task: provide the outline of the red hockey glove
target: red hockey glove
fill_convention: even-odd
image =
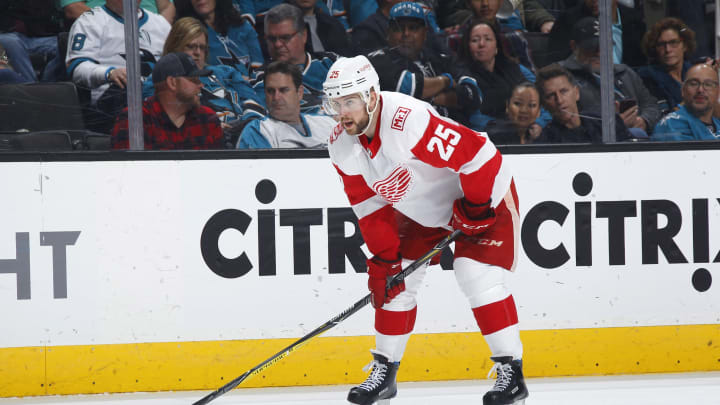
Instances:
[[[494,224],[496,220],[494,209],[490,205],[490,201],[483,204],[474,204],[463,198],[454,201],[453,207],[452,228],[460,230],[464,234],[472,236],[476,236],[482,234]]]
[[[389,303],[392,299],[405,290],[405,286],[404,281],[400,283],[390,290],[386,291],[387,284],[393,276],[399,273],[402,269],[400,256],[399,253],[397,259],[391,261],[387,261],[375,256],[367,260],[367,272],[369,277],[368,282],[368,287],[371,292],[371,301],[374,308],[381,308],[385,303]]]

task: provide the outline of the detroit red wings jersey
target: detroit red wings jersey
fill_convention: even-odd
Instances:
[[[512,178],[499,152],[485,134],[473,131],[448,118],[441,116],[426,102],[396,92],[381,92],[379,115],[374,138],[370,141],[365,135],[351,136],[338,124],[330,140],[329,151],[331,159],[342,178],[347,196],[358,219],[362,233],[371,252],[386,258],[395,258],[399,242],[392,208],[425,227],[448,227],[451,219],[453,201],[464,196],[470,201],[478,204],[490,201],[494,208],[501,202],[509,189]]]

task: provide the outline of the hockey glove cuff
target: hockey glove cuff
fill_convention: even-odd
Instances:
[[[397,274],[402,270],[401,259],[399,253],[395,260],[387,261],[377,256],[368,259],[366,263],[368,267],[367,272],[369,277],[368,282],[368,287],[371,292],[371,300],[373,307],[380,308],[386,303],[388,303],[395,297],[405,290],[405,286],[404,281],[391,289],[386,291],[387,285],[392,279],[393,276]]]
[[[475,204],[470,202],[464,198],[462,198],[455,201],[453,205],[453,213],[451,225],[455,229],[459,230],[464,234],[471,236],[476,236],[483,233],[496,222],[495,210],[490,205],[490,201],[483,204]]]

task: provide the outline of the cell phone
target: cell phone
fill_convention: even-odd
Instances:
[[[622,113],[629,109],[630,108],[637,105],[637,100],[633,99],[626,99],[619,102],[619,112]]]

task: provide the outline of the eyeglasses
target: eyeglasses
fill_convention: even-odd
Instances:
[[[675,48],[679,46],[682,42],[680,39],[672,39],[674,40],[664,41],[658,41],[656,44],[656,48],[659,48],[664,49],[667,45],[671,48]]]
[[[279,41],[284,45],[290,42],[294,36],[298,34],[300,32],[298,31],[295,32],[291,34],[289,34],[276,36],[266,35],[265,39],[269,42],[267,43],[273,44],[278,41]]]
[[[203,44],[195,44],[189,43],[185,45],[185,49],[191,51],[199,50],[205,52],[207,49],[207,45]]]
[[[685,82],[686,87],[691,90],[696,90],[702,85],[703,88],[707,90],[713,90],[717,89],[719,85],[718,81],[707,80],[702,82],[696,79],[690,79]]]

